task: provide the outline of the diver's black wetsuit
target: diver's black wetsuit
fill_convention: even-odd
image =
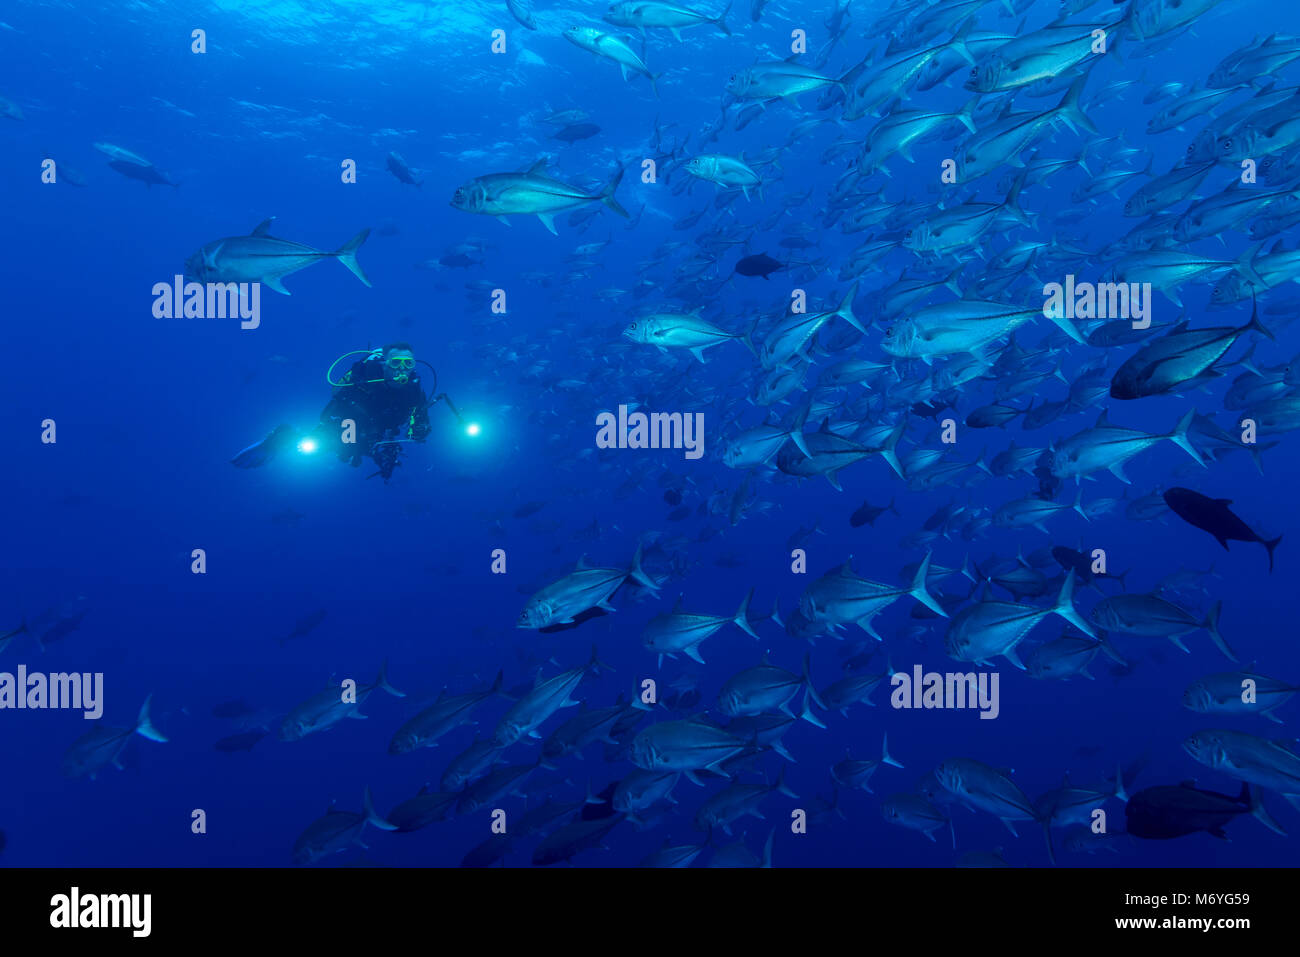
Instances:
[[[398,463],[400,445],[390,440],[401,439],[423,441],[430,431],[426,399],[416,373],[405,384],[395,387],[384,380],[384,361],[380,359],[363,359],[354,364],[342,381],[349,384],[338,387],[321,414],[321,424],[316,431],[335,446],[339,458],[357,467],[368,453],[379,467],[379,473],[387,480]],[[342,443],[342,421],[351,418],[356,424],[356,443]]]

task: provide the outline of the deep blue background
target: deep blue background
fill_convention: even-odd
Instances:
[[[629,210],[648,204],[637,230],[605,212],[584,234],[516,216],[512,228],[449,208],[453,188],[477,174],[524,168],[549,151],[558,178],[595,184],[646,154],[656,116],[680,137],[716,119],[726,76],[756,60],[784,56],[790,29],[804,26],[819,45],[828,3],[772,2],[758,25],[736,10],[730,39],[705,26],[649,42],[662,99],[562,39],[563,26],[598,20],[605,3],[542,5],[537,34],[519,28],[499,4],[96,4],[94,10],[18,1],[0,16],[0,91],[24,108],[25,122],[0,121],[5,353],[0,628],[82,595],[89,610],[80,631],[42,653],[28,635],[9,646],[0,667],[106,672],[106,723],[129,724],[147,693],[170,744],[133,740],[126,770],[70,782],[58,773],[62,752],[89,726],[77,713],[2,713],[0,817],[6,865],[287,865],[293,839],[332,801],[356,810],[368,784],[382,812],[431,782],[473,735],[462,727],[433,751],[390,757],[387,739],[425,695],[468,690],[503,667],[514,685],[551,655],[566,669],[585,661],[592,641],[616,671],[584,684],[583,697],[602,706],[646,676],[671,681],[682,662],[657,663],[638,641],[642,624],[683,592],[688,609],[728,614],[752,585],[757,609],[792,608],[807,580],[789,574],[788,536],[816,519],[829,534],[808,541],[813,575],[853,557],[858,573],[887,582],[921,554],[898,543],[949,497],[993,507],[1031,490],[1026,480],[912,494],[877,459],[846,469],[842,494],[820,481],[757,485],[772,508],[685,550],[694,568],[653,600],[558,636],[513,629],[527,586],[551,580],[585,553],[600,564],[626,563],[642,531],[696,536],[701,519],[670,525],[657,478],[664,467],[709,491],[736,488],[742,476],[709,459],[689,463],[677,452],[592,452],[595,414],[640,392],[633,370],[665,367],[641,351],[608,351],[635,305],[594,299],[596,289],[632,288],[659,243],[691,239],[670,223],[713,199],[712,186],[681,195],[636,181],[634,164],[618,195]],[[1002,664],[1002,717],[861,707],[789,731],[787,782],[804,800],[768,799],[768,819],[740,824],[755,853],[774,824],[776,865],[951,866],[953,849],[883,822],[878,797],[907,789],[943,758],[964,755],[1009,768],[1031,796],[1058,785],[1064,772],[1083,785],[1148,752],[1140,785],[1185,780],[1235,794],[1238,784],[1197,765],[1178,746],[1191,731],[1219,726],[1294,738],[1295,704],[1282,710],[1288,724],[1200,717],[1181,708],[1182,689],[1195,677],[1233,667],[1197,632],[1186,656],[1162,639],[1116,639],[1139,663],[1131,675],[1040,684]],[[1088,525],[1069,512],[1054,520],[1052,540],[1034,531],[938,545],[934,559],[948,566],[1056,543],[1101,547],[1139,589],[1178,569],[1217,568],[1206,599],[1223,598],[1222,631],[1243,659],[1276,678],[1300,677],[1294,630],[1294,441],[1285,436],[1261,474],[1240,454],[1180,480],[1189,460],[1168,442],[1129,464],[1134,495],[1180,481],[1228,498],[1254,526],[1288,535],[1270,577],[1259,546],[1220,546],[1183,524],[1132,524],[1120,509]],[[469,442],[442,408],[433,410],[434,434],[387,487],[337,463],[293,461],[251,473],[230,468],[229,456],[281,421],[311,424],[329,395],[322,373],[339,353],[405,337],[485,433]],[[373,289],[330,262],[287,278],[288,299],[264,290],[262,328],[246,332],[225,321],[154,320],[150,290],[208,240],[245,233],[273,214],[276,235],[333,250],[363,227],[396,222],[398,236],[372,235],[359,254]],[[269,738],[250,753],[217,754],[211,744],[234,729],[208,712],[233,696],[282,713],[335,678],[370,680],[384,657],[405,700],[374,696],[359,720],[289,745]],[[1098,65],[1088,97],[1116,78],[1197,81],[1260,28],[1300,33],[1300,10],[1261,0],[1231,4],[1162,53]],[[1244,819],[1224,842],[1204,835],[1066,862],[1080,866],[1289,865],[1293,844]],[[836,136],[865,136],[865,122],[819,129],[783,154],[784,180],[738,211],[740,224],[758,223],[785,193],[816,187],[812,201],[785,217],[818,220],[825,191],[841,172],[819,160]],[[395,865],[452,865],[489,833],[486,813],[401,836],[367,830],[368,860]],[[872,794],[840,792],[845,815],[789,835],[788,810],[830,790],[827,767],[845,753],[874,758],[884,729],[906,770],[878,770]],[[1157,173],[1177,160],[1196,128],[1147,137],[1141,84],[1120,100],[1088,108],[1101,132],[1154,151]],[[690,820],[704,793],[683,780],[678,814],[644,833],[623,824],[585,864],[631,865],[664,841],[698,841]],[[958,852],[1001,846],[1014,865],[1044,865],[1041,832],[1025,825],[1017,841],[993,818],[957,811]],[[757,661],[762,648],[730,626],[705,643],[702,694],[710,705],[725,678]],[[896,638],[911,608],[904,600],[877,622],[898,668],[949,669],[937,628],[920,648]],[[1218,391],[1123,404],[1114,422],[1166,431],[1189,405],[1221,412]],[[715,304],[724,325],[779,311],[789,283],[728,285]],[[615,367],[628,388],[554,392],[501,356],[508,348],[550,360],[550,377],[584,380]],[[108,169],[94,142],[109,141],[143,154],[184,185],[149,189]],[[626,774],[593,749],[564,763],[555,793],[573,798]],[[800,114],[782,107],[708,148],[732,153],[781,144]],[[537,269],[563,276],[574,245],[612,238],[590,280],[543,289],[517,278]],[[942,144],[920,150],[916,168],[892,159],[886,198],[925,196]],[[461,274],[412,268],[473,235],[492,242],[485,265]],[[542,114],[584,108],[604,132],[574,147],[547,140]],[[743,349],[723,345],[692,381],[722,389],[751,375]],[[1134,225],[1107,196],[1083,227],[1092,250]],[[866,236],[824,233],[830,273],[806,285],[813,300],[830,298],[841,258]],[[878,4],[855,3],[853,27],[831,61],[837,71],[856,63]],[[774,661],[796,670],[805,646],[768,623],[759,627]],[[39,183],[43,149],[85,174],[87,189]],[[1029,210],[1068,206],[1078,172],[1025,194]],[[881,505],[894,495],[902,513],[855,531],[847,518],[864,498]],[[509,289],[509,317],[491,322],[485,295],[461,290],[467,278]],[[823,638],[812,649],[819,687],[839,676],[841,646]],[[427,180],[417,192],[383,170],[386,152],[398,150]],[[312,635],[280,647],[295,620],[322,606],[329,615]],[[1256,353],[1272,365],[1298,351],[1294,328]],[[965,433],[964,457],[1006,446],[1004,435]],[[1033,439],[1069,435],[1092,423],[1092,413],[1058,421]],[[594,519],[620,528],[595,544],[571,538]],[[954,109],[967,94],[938,88],[918,101]],[[1300,827],[1298,814],[1273,794],[1264,798],[1287,829]],[[869,279],[882,287],[911,259],[901,252]],[[697,408],[691,395],[655,394],[656,409]],[[1123,487],[1105,472],[1084,494],[1119,496]],[[508,549],[509,575],[489,575],[489,552]],[[549,502],[534,518],[513,519],[510,512],[531,499]],[[509,53],[489,54],[490,29],[508,30]],[[1084,142],[1063,131],[1049,155],[1068,155]],[[190,549],[207,549],[208,574],[189,574]],[[207,29],[207,55],[188,52],[192,28]],[[207,810],[209,834],[190,834],[191,809]],[[342,159],[358,161],[359,183],[339,183]],[[1202,314],[1208,286],[1187,294],[1193,320]],[[57,446],[38,441],[45,417],[58,422]],[[298,526],[271,522],[286,507],[305,514]],[[1030,9],[1031,26],[1051,18],[1056,2]],[[620,499],[613,491],[635,473],[642,489]],[[487,733],[506,705],[495,701],[482,712]],[[742,554],[744,568],[716,567],[722,553]],[[508,862],[526,864],[533,842],[522,841]],[[717,449],[724,432],[712,416],[706,441]],[[515,745],[507,760],[532,760],[528,745]],[[1055,620],[1032,638],[1059,635]]]

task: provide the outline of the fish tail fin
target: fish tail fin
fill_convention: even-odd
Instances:
[[[1195,409],[1189,409],[1180,420],[1172,433],[1167,437],[1185,451],[1199,464],[1203,467],[1208,467],[1201,454],[1191,442],[1188,436],[1188,430],[1193,421],[1196,413]]]
[[[809,697],[813,692],[810,684],[805,690],[803,701],[803,705],[799,717],[820,728],[825,729],[826,725],[811,709],[809,703]]]
[[[891,497],[890,502],[886,509],[897,516],[901,516],[895,505],[895,498]]]
[[[731,11],[734,0],[728,0],[726,7],[718,17],[712,21],[721,31],[725,35],[730,36],[733,34],[727,25],[726,20]]]
[[[405,694],[392,686],[389,682],[387,674],[387,660],[383,660],[379,672],[375,680],[375,687],[376,687],[395,697],[405,697]]]
[[[1086,73],[1073,82],[1067,91],[1057,109],[1058,116],[1069,126],[1073,129],[1077,126],[1082,128],[1088,132],[1096,134],[1098,130],[1092,121],[1081,108],[1079,102],[1083,87],[1087,79]]]
[[[855,281],[841,302],[835,313],[854,327],[865,334],[866,330],[854,315],[852,309],[853,303],[858,290],[859,283]]]
[[[1269,568],[1270,574],[1273,570],[1274,560],[1274,550],[1281,543],[1282,535],[1270,541],[1262,541],[1268,553],[1269,561]]]
[[[928,592],[927,581],[930,566],[931,552],[927,552],[915,575],[909,594],[915,599],[940,616],[946,618],[950,617],[939,602]]]
[[[769,616],[769,620],[773,621],[780,627],[784,628],[785,624],[780,616],[779,607],[779,598],[774,598],[772,611]]]
[[[635,552],[628,575],[642,585],[650,590],[653,594],[658,594],[658,585],[646,575],[641,565],[642,553],[642,545],[639,543]]]
[[[1266,337],[1271,341],[1276,341],[1274,334],[1259,321],[1257,307],[1257,294],[1254,286],[1252,284],[1252,315],[1250,321],[1246,327],[1246,330],[1254,331]]]
[[[498,673],[489,690],[489,694],[495,695],[500,694],[503,682],[503,670],[499,670]]]
[[[778,777],[773,789],[789,797],[798,799],[798,795],[793,792],[785,782],[785,771],[786,765],[783,764],[778,773]]]
[[[363,810],[365,822],[370,824],[382,830],[397,831],[398,827],[379,815],[374,807],[373,800],[369,787],[364,788],[363,801]]]
[[[976,20],[975,16],[969,16],[953,30],[951,39],[947,45],[972,67],[976,65],[976,59],[967,45]]]
[[[613,668],[599,659],[597,650],[597,646],[593,643],[591,651],[591,655],[587,667],[598,675],[602,670],[609,671],[615,671]]]
[[[812,714],[808,711],[807,704],[808,697],[811,697],[814,703],[823,710],[828,710],[813,684],[810,671],[810,652],[805,652],[803,663],[802,675],[807,692],[805,696],[805,705],[806,719],[811,720],[815,725],[820,723],[806,716]]]
[[[969,132],[973,133],[977,132],[973,119],[974,112],[980,98],[978,95],[973,97],[954,114],[954,118],[963,124]]]
[[[1236,269],[1246,280],[1251,286],[1253,300],[1257,289],[1268,290],[1269,284],[1258,272],[1255,266],[1255,259],[1265,243],[1261,241],[1253,244],[1246,249],[1236,261]]]
[[[1026,168],[1017,176],[1003,204],[1006,213],[1017,221],[1026,226],[1034,225],[1019,205],[1020,195],[1027,179],[1028,171]]]
[[[139,712],[134,732],[150,740],[160,743],[166,743],[168,738],[155,729],[152,723],[149,711],[152,694],[146,698]]]
[[[802,404],[794,415],[794,421],[790,423],[790,440],[806,459],[812,458],[812,453],[808,451],[808,442],[803,436],[804,423],[808,421],[808,414],[812,409],[812,398],[810,398]]]
[[[1051,834],[1051,823],[1050,816],[1043,817],[1043,825],[1046,844],[1050,863],[1054,866],[1056,865],[1054,847]]]
[[[757,330],[759,323],[759,319],[754,319],[742,334],[741,338],[743,343],[757,359],[759,355],[753,341],[753,335]]]
[[[1123,785],[1123,773],[1122,764],[1117,761],[1116,771],[1115,786],[1113,793],[1114,797],[1122,801],[1126,802],[1130,799]]]
[[[1083,506],[1082,499],[1082,485],[1077,486],[1075,499],[1071,507],[1075,512],[1079,514],[1087,521],[1091,521],[1086,511]]]
[[[371,283],[364,272],[356,257],[356,253],[369,236],[370,228],[365,228],[333,254],[346,267],[367,287],[372,287]]]
[[[1203,626],[1209,634],[1213,642],[1226,657],[1235,663],[1239,660],[1219,631],[1219,621],[1222,605],[1222,600],[1216,602],[1209,612]]]
[[[1062,586],[1056,602],[1050,612],[1063,618],[1092,639],[1097,637],[1093,629],[1077,612],[1073,604],[1073,594],[1075,579],[1075,574],[1072,568],[1067,574]]]
[[[1250,814],[1271,830],[1282,836],[1286,836],[1286,831],[1273,819],[1264,806],[1260,797],[1258,790],[1245,783],[1243,789],[1249,802]]]
[[[1116,651],[1113,645],[1110,641],[1107,632],[1101,630],[1098,639],[1102,652],[1123,667],[1128,667],[1129,663]]]
[[[614,195],[623,177],[625,169],[621,163],[612,179],[600,194],[600,200],[615,212],[625,218],[630,218],[630,215],[624,207],[617,202]]]
[[[889,752],[888,747],[887,732],[883,734],[882,747],[882,754],[881,763],[902,769],[904,765],[895,759]]]
[[[906,428],[906,420],[900,422],[894,430],[886,440],[879,454],[890,466],[900,478],[905,478],[901,463],[896,454],[896,447]]]
[[[748,616],[748,609],[755,590],[751,588],[743,600],[732,621],[740,628],[748,634],[757,639],[759,637],[750,624]]]

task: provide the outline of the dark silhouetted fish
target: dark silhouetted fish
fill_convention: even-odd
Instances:
[[[593,137],[601,132],[601,127],[592,123],[579,123],[566,126],[553,134],[552,138],[571,143]]]
[[[584,806],[580,815],[580,820],[596,820],[611,817],[616,813],[613,804],[613,796],[619,782],[615,780],[595,795],[593,800],[589,800]]]
[[[890,503],[886,506],[880,507],[872,506],[866,501],[850,516],[850,526],[857,528],[865,524],[873,525],[875,520],[886,511],[894,512],[895,516],[899,514],[894,504],[892,497]]]
[[[164,173],[151,165],[140,165],[135,163],[115,160],[109,162],[109,166],[126,177],[136,179],[143,182],[148,186],[155,184],[176,187],[180,184],[173,181]]]
[[[747,256],[738,261],[735,268],[735,272],[740,275],[750,277],[760,276],[766,280],[772,273],[787,268],[783,264],[764,253]]]
[[[513,517],[518,518],[524,518],[534,514],[544,508],[547,503],[543,501],[530,501],[516,508],[513,513]]]
[[[317,627],[327,614],[326,610],[322,608],[300,619],[288,635],[281,639],[280,644],[284,645],[290,640],[297,638],[304,637]]]
[[[537,630],[542,633],[548,634],[570,630],[576,628],[583,623],[592,619],[606,616],[608,612],[598,607],[592,607],[574,616],[572,622],[551,625]]]
[[[1198,789],[1189,781],[1176,786],[1158,786],[1147,788],[1134,794],[1125,808],[1127,833],[1136,837],[1159,840],[1175,838],[1202,831],[1225,840],[1224,825],[1242,814],[1251,814],[1277,833],[1286,834],[1268,814],[1249,784],[1243,784],[1240,794],[1235,798],[1220,793]]]
[[[263,738],[270,732],[265,728],[257,728],[248,731],[222,738],[214,744],[215,750],[230,753],[250,750]]]
[[[245,699],[241,698],[225,701],[214,706],[211,711],[212,716],[224,719],[235,719],[252,714],[253,710]]]
[[[1053,546],[1051,550],[1051,555],[1064,571],[1074,570],[1078,584],[1084,585],[1091,584],[1095,577],[1092,571],[1092,558],[1079,551],[1063,546]],[[1118,576],[1122,582],[1123,576]]]
[[[680,491],[673,489],[668,489],[663,496],[664,501],[668,504],[673,506],[677,506],[681,504],[682,498]]]
[[[38,642],[42,648],[54,642],[64,639],[70,634],[78,630],[86,613],[84,611],[72,616],[61,618],[54,623],[51,627],[38,636]]]
[[[412,171],[403,158],[397,152],[390,152],[385,160],[387,168],[401,183],[422,187],[423,180],[416,180]]]
[[[1165,491],[1162,496],[1171,510],[1186,522],[1211,534],[1226,549],[1230,540],[1260,543],[1266,548],[1269,560],[1269,572],[1273,570],[1274,550],[1282,539],[1281,535],[1272,540],[1264,540],[1229,509],[1231,499],[1214,499],[1185,488],[1175,487]]]

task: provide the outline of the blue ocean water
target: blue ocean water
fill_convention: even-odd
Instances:
[[[822,88],[770,105],[741,131],[725,93],[732,74],[791,56],[792,30],[807,32],[802,64],[832,79],[891,63],[883,3],[852,0],[826,60],[834,2],[735,3],[726,34],[708,24],[649,32],[643,54],[659,89],[570,43],[562,31],[579,24],[641,39],[602,20],[607,3],[537,2],[529,31],[500,3],[13,3],[0,13],[0,92],[23,118],[0,118],[0,192],[7,242],[4,537],[0,632],[30,624],[0,651],[0,671],[103,672],[105,725],[128,728],[148,695],[162,744],[137,736],[94,780],[62,774],[63,755],[91,725],[78,711],[2,710],[0,818],[6,866],[288,866],[296,838],[331,805],[358,812],[368,786],[380,815],[438,779],[476,732],[460,726],[429,750],[389,755],[392,733],[440,693],[468,693],[503,671],[507,690],[588,662],[593,643],[612,670],[588,676],[574,695],[593,708],[683,679],[700,693],[695,708],[658,708],[638,726],[718,711],[719,689],[762,656],[797,674],[806,652],[817,689],[841,677],[853,656],[874,652],[866,671],[998,671],[1000,711],[892,709],[887,677],[865,704],[793,724],[782,740],[794,763],[768,750],[734,773],[744,782],[783,780],[797,798],[775,793],[712,840],[697,864],[736,840],[777,866],[951,866],[964,853],[997,849],[1014,866],[1046,866],[1042,826],[954,806],[936,841],[885,821],[880,804],[952,757],[1000,768],[1032,799],[1061,784],[1096,787],[1121,764],[1139,773],[1128,789],[1185,782],[1235,797],[1242,780],[1193,761],[1185,737],[1215,727],[1293,743],[1296,704],[1265,716],[1194,714],[1181,701],[1193,680],[1235,668],[1300,681],[1293,622],[1293,436],[1263,434],[1262,473],[1245,452],[1219,453],[1205,470],[1164,441],[1126,465],[1130,485],[1101,470],[1083,498],[1121,500],[1089,521],[1067,509],[1040,530],[994,528],[993,511],[1039,489],[1032,475],[992,478],[973,465],[937,488],[913,488],[875,454],[829,481],[756,469],[735,522],[729,512],[746,475],[720,461],[726,442],[773,411],[786,420],[829,365],[852,357],[886,362],[879,292],[906,277],[959,274],[966,295],[1034,308],[1067,271],[1097,280],[1137,219],[1122,214],[1134,187],[1180,163],[1197,132],[1265,87],[1294,88],[1299,67],[1288,63],[1181,128],[1149,135],[1147,122],[1173,99],[1198,93],[1222,58],[1273,31],[1294,45],[1300,10],[1265,0],[1220,0],[1184,31],[1118,40],[1118,52],[1089,60],[1083,105],[1097,133],[1057,124],[1036,140],[1039,158],[1088,160],[1023,191],[1032,226],[1001,224],[957,255],[921,256],[902,245],[851,276],[841,271],[864,239],[896,236],[939,212],[919,205],[898,223],[847,234],[831,199],[877,119],[842,120],[843,101],[819,110]],[[893,584],[929,551],[942,567],[992,566],[1050,546],[1103,550],[1127,591],[1148,592],[1173,573],[1192,572],[1177,600],[1200,617],[1221,600],[1221,631],[1241,661],[1235,666],[1198,629],[1183,652],[1163,637],[1113,635],[1129,670],[1097,657],[1091,679],[1036,680],[1001,657],[986,667],[952,661],[943,650],[948,620],[914,618],[906,595],[874,620],[880,643],[854,624],[808,639],[761,618],[776,601],[787,622],[811,581],[851,559],[856,575]],[[401,340],[432,365],[460,414],[435,404],[431,432],[387,482],[327,457],[287,453],[260,470],[233,469],[230,458],[282,422],[309,429],[331,396],[324,372],[339,355]],[[963,384],[945,411],[923,410],[897,386],[929,374],[926,362],[903,359],[864,386],[818,395],[832,424],[909,424],[898,451],[941,450],[940,421],[959,423],[951,456],[969,464],[1014,444],[1044,447],[1090,427],[1103,407],[1116,424],[1163,434],[1193,407],[1233,433],[1241,416],[1223,398],[1241,365],[1202,388],[1073,410],[1038,430],[965,428],[965,415],[993,399],[992,379]],[[221,319],[155,319],[153,291],[208,242],[247,234],[270,216],[274,235],[330,252],[369,226],[358,256],[372,287],[328,261],[287,277],[288,298],[263,288],[258,329]],[[768,334],[800,287],[814,309],[833,309],[854,279],[862,337],[836,318],[821,331],[804,389],[771,408],[748,401],[765,370],[738,342],[722,342],[700,361],[626,340],[623,328],[647,311],[694,311],[726,330]],[[477,177],[526,169],[545,156],[554,179],[598,191],[622,164],[622,219],[607,207],[581,225],[511,214],[509,225],[450,206],[453,191]],[[1221,840],[1202,832],[1170,841],[1118,840],[1098,853],[1067,852],[1054,828],[1058,864],[1073,866],[1285,866],[1295,861],[1290,841],[1243,815]],[[658,596],[625,585],[607,615],[551,635],[515,626],[529,596],[579,562],[625,568],[641,542]],[[855,204],[1002,202],[1009,164],[971,184],[941,182],[941,165],[969,133],[953,131],[857,180]],[[454,866],[493,832],[486,808],[404,834],[365,829],[364,843],[320,862]],[[632,866],[661,846],[702,843],[695,813],[727,780],[678,781],[666,812],[619,824],[576,865]],[[1221,499],[1264,537],[1284,536],[1272,574],[1261,546],[1236,541],[1229,551],[1173,515],[1137,522],[1124,514],[1132,498],[1181,484]],[[633,762],[597,742],[532,773],[519,793],[494,801],[510,822],[542,800],[576,801],[629,775]],[[672,449],[597,449],[595,416],[623,404],[705,415],[703,459]],[[752,587],[756,641],[728,623],[700,647],[705,663],[659,658],[641,644],[647,621],[673,608],[729,617]],[[371,680],[384,662],[401,699],[376,692],[355,719],[296,741],[276,740],[282,716],[326,686]],[[1138,347],[1073,344],[1042,318],[1015,331],[1017,345],[1054,350],[1014,365],[1073,378],[1091,361],[1112,373]],[[1277,338],[1243,337],[1223,366],[1255,344],[1254,368],[1280,370],[1298,350],[1293,295],[1284,281],[1259,296],[1261,318]],[[904,48],[924,51],[969,28],[1024,37],[1056,20],[1060,2],[984,4],[973,21]],[[778,150],[752,197],[691,177],[686,161],[703,153],[753,157]],[[1246,325],[1250,300],[1209,311],[1214,275],[1177,284],[1193,328]],[[979,297],[987,257],[1027,240],[1048,250],[1007,289]],[[905,83],[886,110],[959,110],[967,68],[925,92]],[[844,757],[878,758],[883,733],[902,768],[878,767],[869,793],[833,783],[829,768]],[[1234,261],[1252,244],[1249,221],[1173,249]],[[240,698],[271,733],[246,752],[213,749],[245,726],[212,710]],[[99,143],[143,156],[179,186],[146,186],[114,171]],[[1122,168],[1139,175],[1088,205],[1071,196],[1090,176]],[[553,137],[556,111],[582,111],[600,132],[570,145]],[[740,255],[769,254],[787,265],[767,279],[730,274]],[[916,538],[927,518],[950,502],[967,510],[945,535]],[[1068,21],[1114,25],[1131,9],[1102,0]],[[1209,198],[1240,178],[1239,165],[1220,162],[1196,195]],[[1276,788],[1261,794],[1276,822],[1293,833],[1300,819]],[[1065,400],[1067,383],[1051,379],[1007,404]],[[384,168],[390,151],[405,157],[424,185],[404,185]],[[525,738],[501,753],[504,764],[532,764],[541,742]],[[514,836],[504,863],[528,865],[540,836]],[[853,528],[854,510],[893,499],[899,512]],[[1063,631],[1051,616],[1025,637],[1021,655]],[[497,697],[476,713],[488,737],[511,702]],[[1044,111],[1062,97],[1018,92],[1011,109]],[[472,265],[416,268],[470,243]],[[983,92],[975,126],[996,122],[1004,99]],[[971,581],[951,575],[936,590],[977,601]],[[1156,291],[1155,325],[1175,322],[1181,310]],[[1120,586],[1076,591],[1082,614]],[[1110,833],[1124,830],[1123,801],[1104,801]],[[285,642],[297,622],[323,609],[318,626]],[[1156,104],[1142,98],[1166,82],[1184,85]],[[539,727],[543,738],[576,712],[566,708]],[[56,159],[59,182],[42,182],[44,157]],[[492,289],[506,290],[506,314],[492,313]],[[805,549],[807,573],[792,572],[792,548]],[[658,157],[656,182],[642,180],[643,160]],[[786,236],[805,236],[815,247],[790,252]],[[505,549],[506,574],[493,574],[493,550]]]

